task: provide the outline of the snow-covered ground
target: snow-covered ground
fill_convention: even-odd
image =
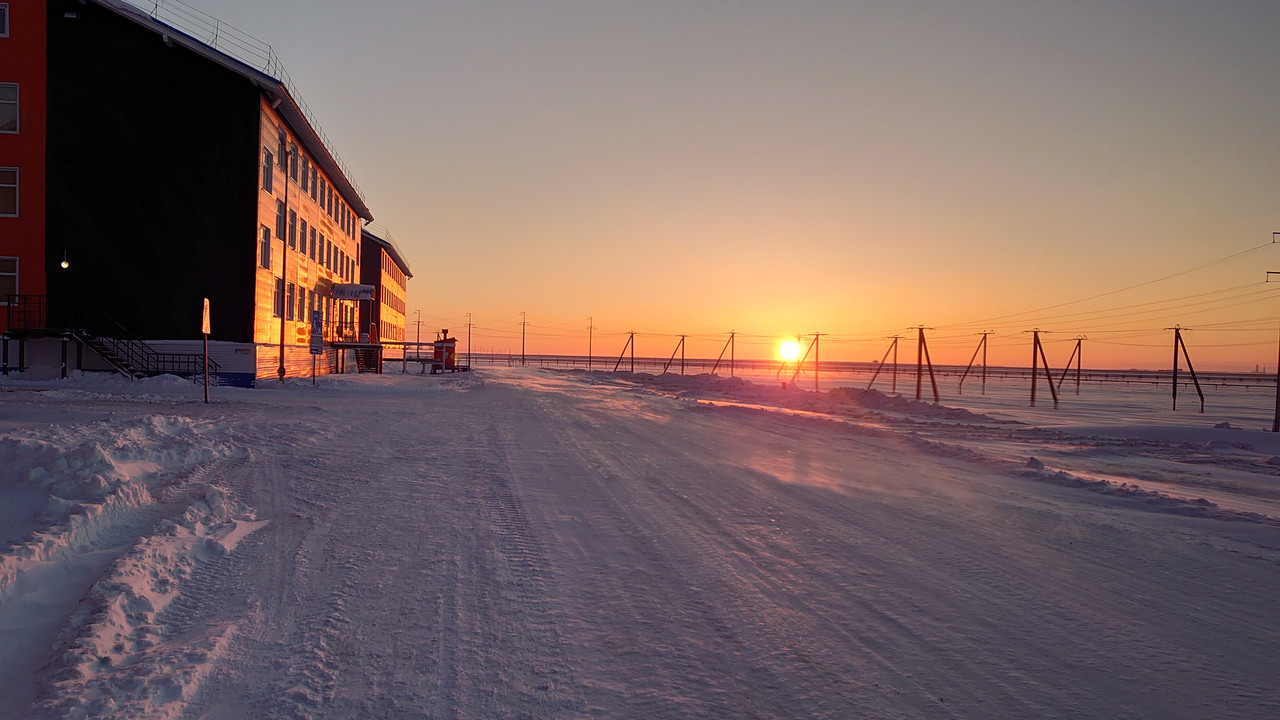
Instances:
[[[1250,409],[1239,424],[1180,410],[1175,421],[1098,399],[1110,412],[983,414],[846,388],[817,393],[727,379],[492,368],[454,376],[342,376],[253,390],[219,388],[205,405],[200,389],[171,377],[131,383],[113,377],[0,384],[0,718],[850,718],[1280,718],[1280,442]]]

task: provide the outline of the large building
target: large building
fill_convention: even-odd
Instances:
[[[412,276],[408,265],[390,233],[381,228],[366,227],[363,232],[361,283],[375,287],[374,301],[366,304],[367,314],[362,320],[362,327],[374,341],[401,343],[406,340],[407,312],[407,282]]]
[[[269,48],[238,37],[226,46],[201,40],[192,32],[121,0],[27,0],[0,4],[4,27],[0,29],[0,300],[16,303],[0,328],[18,340],[59,328],[87,329],[90,336],[130,333],[161,353],[191,353],[200,345],[202,299],[210,299],[213,347],[222,380],[250,384],[272,377],[310,374],[309,319],[320,311],[326,348],[320,371],[338,366],[330,342],[359,340],[358,301],[334,299],[334,286],[359,283],[362,277],[362,226],[373,217],[358,188],[288,82]]]

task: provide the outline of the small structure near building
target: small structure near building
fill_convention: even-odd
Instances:
[[[436,340],[433,344],[434,352],[434,359],[431,370],[432,374],[444,372],[454,372],[458,369],[456,363],[456,338],[449,337],[447,328],[437,333]]]

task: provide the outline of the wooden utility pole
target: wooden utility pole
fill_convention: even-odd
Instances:
[[[665,374],[674,360],[676,352],[681,352],[681,375],[684,375],[685,365],[685,355],[684,351],[686,335],[680,335],[678,343],[667,363],[664,365],[663,374]]]
[[[522,319],[520,324],[522,329],[521,334],[521,338],[522,342],[521,347],[521,362],[522,368],[526,363],[526,345],[525,345],[527,321],[526,320],[526,312],[521,312]]]
[[[1174,337],[1172,383],[1172,409],[1176,412],[1177,402],[1178,379],[1179,369],[1178,365],[1179,349],[1181,348],[1183,358],[1186,360],[1187,366],[1200,400],[1200,412],[1203,413],[1205,401],[1203,393],[1189,356],[1182,334],[1183,329],[1176,325],[1165,330],[1174,330]]]
[[[1076,344],[1072,354],[1065,367],[1063,373],[1058,382],[1058,391],[1061,392],[1061,387],[1071,367],[1073,360],[1076,364],[1076,372],[1075,393],[1078,397],[1080,393],[1081,377],[1082,353],[1082,341],[1088,337],[1080,334],[1076,339]]]
[[[727,350],[730,354],[730,377],[734,377],[734,370],[735,332],[730,331],[729,338],[713,366],[711,374],[714,375]]]
[[[593,321],[593,317],[589,316],[588,320],[589,322],[588,328],[589,334],[589,338],[587,362],[587,367],[589,371],[592,366],[592,354],[593,332],[594,328]]]
[[[867,389],[871,389],[891,351],[893,356],[892,373],[892,387],[891,392],[896,393],[897,361],[898,357],[897,353],[898,345],[898,341],[903,337],[894,335],[888,338],[892,340],[891,344],[874,372]]]
[[[920,400],[922,396],[922,389],[923,369],[927,362],[935,403],[941,402],[931,362],[929,358],[924,332],[927,329],[932,330],[921,325],[915,327],[918,331],[917,375],[916,392],[916,399]]]
[[[1037,329],[1022,332],[1033,334],[1033,355],[1030,406],[1034,408],[1036,400],[1036,390],[1038,371],[1038,362],[1043,361],[1045,375],[1054,401],[1054,409],[1058,409],[1059,401],[1057,391],[1054,385],[1050,372],[1049,364],[1045,355],[1039,336],[1042,332],[1048,333],[1048,331],[1041,331]]]
[[[819,379],[818,350],[819,338],[826,333],[813,333],[813,338],[803,357],[799,361],[796,366],[793,373],[792,380],[793,384],[798,381],[798,377],[805,361],[812,351],[814,358],[815,392],[819,390]]]
[[[1280,360],[1278,360],[1276,371],[1276,391],[1275,408],[1272,432],[1280,432]],[[1267,271],[1265,280],[1269,283],[1271,275],[1280,273],[1275,271]],[[1275,241],[1277,233],[1273,233],[1273,244]]]
[[[981,394],[985,395],[985,388],[987,376],[987,336],[994,334],[993,330],[980,333],[982,337],[969,364],[962,376],[959,382],[959,391],[962,395],[963,383],[973,366],[980,350],[982,354],[982,389]]]

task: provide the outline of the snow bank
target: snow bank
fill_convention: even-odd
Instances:
[[[167,611],[198,567],[228,555],[245,536],[262,525],[251,512],[205,476],[246,459],[212,424],[174,415],[153,415],[127,421],[106,420],[80,425],[54,425],[0,437],[0,518],[5,524],[5,546],[0,555],[0,624],[8,647],[0,650],[0,667],[34,666],[41,661],[21,655],[22,648],[39,646],[41,637],[57,637],[51,680],[37,709],[53,717],[175,717],[218,655],[231,630],[221,632],[222,642],[179,648],[166,643],[180,620]]]

